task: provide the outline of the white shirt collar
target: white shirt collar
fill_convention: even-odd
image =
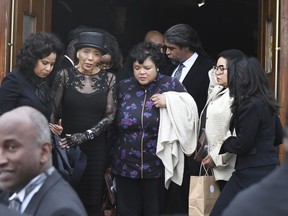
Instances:
[[[23,188],[17,193],[11,194],[13,195],[9,197],[9,201],[10,201],[15,198],[18,197],[21,203],[20,211],[22,214],[29,203],[35,193],[39,191],[44,182],[36,187],[25,197],[25,192],[27,187],[33,183],[39,178],[41,174],[40,174],[35,177]],[[55,169],[54,167],[51,167],[47,169],[46,173],[48,173],[48,175],[51,175]]]
[[[187,60],[183,62],[184,67],[183,67],[181,76],[179,80],[180,82],[184,82],[183,81],[191,68],[195,62],[198,56],[198,55],[195,51]],[[173,78],[174,76],[174,75],[178,67],[176,67],[172,75]]]

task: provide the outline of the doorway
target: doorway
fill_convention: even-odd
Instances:
[[[184,23],[190,24],[199,33],[203,46],[210,57],[215,58],[216,54],[225,49],[236,48],[241,50],[247,54],[253,56],[257,56],[258,38],[258,0],[204,0],[205,4],[199,7],[198,3],[203,1],[196,0],[132,0],[53,0],[52,13],[52,31],[58,34],[66,44],[68,32],[72,29],[80,25],[101,28],[110,32],[117,38],[124,56],[125,57],[132,46],[141,41],[148,30],[155,29],[163,33],[170,27],[175,24]]]

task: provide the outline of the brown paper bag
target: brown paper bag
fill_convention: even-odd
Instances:
[[[189,200],[189,216],[209,216],[210,213],[220,193],[219,187],[215,181],[215,180],[214,176],[209,176],[206,169],[206,174],[203,176],[191,176],[190,179]]]

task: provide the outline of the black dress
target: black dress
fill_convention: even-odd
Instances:
[[[67,134],[80,133],[84,132],[88,129],[94,128],[97,136],[92,140],[86,142],[80,145],[80,149],[87,155],[87,164],[83,175],[79,184],[75,186],[75,188],[87,210],[89,214],[89,209],[94,209],[93,212],[97,212],[96,215],[100,215],[104,184],[104,173],[106,166],[106,157],[108,149],[106,149],[106,128],[112,123],[114,119],[116,108],[115,76],[111,73],[102,70],[98,73],[93,75],[85,75],[80,73],[75,67],[59,71],[57,75],[54,89],[55,91],[55,102],[57,107],[61,107],[62,119],[62,125],[64,130],[62,134]]]

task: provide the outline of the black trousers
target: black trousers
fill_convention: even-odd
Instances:
[[[164,178],[150,179],[135,179],[118,176],[116,176],[117,202],[116,200],[116,216],[158,216],[162,214],[164,206],[165,199],[164,195],[165,189],[164,182]]]

